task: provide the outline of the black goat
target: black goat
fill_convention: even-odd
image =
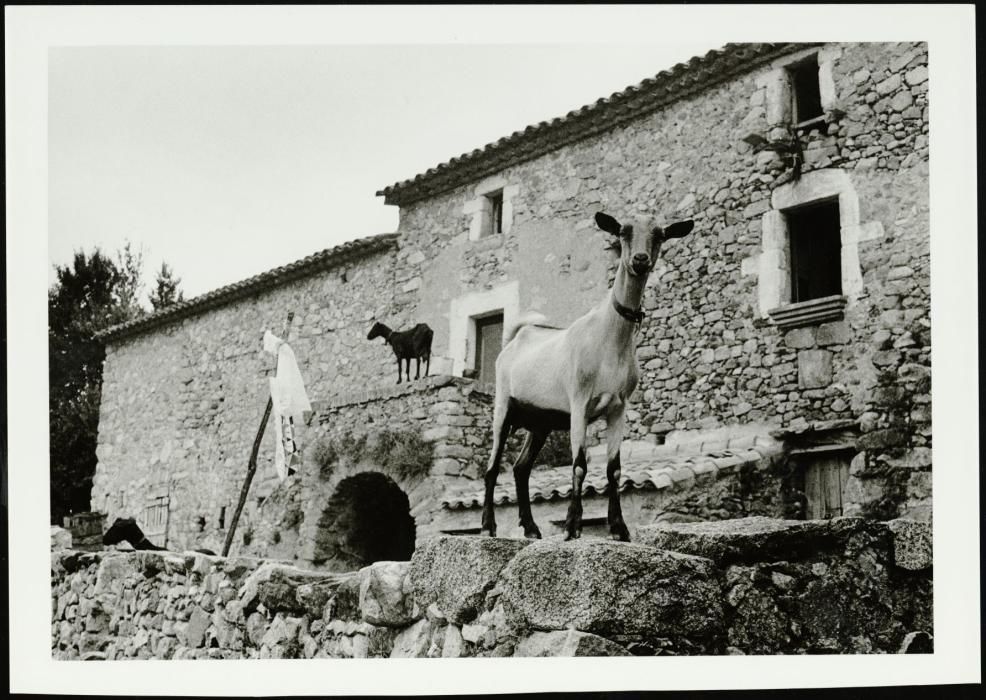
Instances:
[[[389,327],[379,322],[375,322],[366,339],[371,340],[381,336],[392,348],[397,358],[398,370],[398,385],[402,380],[401,362],[406,360],[406,376],[410,382],[410,359],[416,359],[416,379],[420,379],[420,365],[423,358],[426,363],[425,377],[430,370],[430,359],[433,331],[427,324],[421,323],[406,331],[392,331]]]
[[[126,540],[135,550],[169,551],[165,548],[155,545],[147,539],[134,518],[117,518],[103,536],[103,545],[114,545]],[[196,549],[195,552],[215,556],[216,552],[206,549]]]

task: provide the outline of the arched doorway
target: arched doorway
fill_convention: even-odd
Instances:
[[[377,561],[408,561],[414,551],[415,524],[410,512],[408,497],[392,478],[378,472],[363,472],[340,481],[320,517],[316,537],[313,564],[329,570],[340,571],[356,570]]]

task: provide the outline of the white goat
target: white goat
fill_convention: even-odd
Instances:
[[[520,523],[527,538],[541,538],[541,534],[532,517],[528,489],[530,469],[551,430],[570,430],[573,461],[572,494],[566,521],[566,539],[580,538],[582,513],[581,490],[586,471],[585,445],[587,425],[603,416],[607,423],[607,474],[609,497],[608,522],[612,539],[629,542],[629,532],[623,520],[619,495],[620,455],[627,400],[639,382],[635,348],[636,331],[643,318],[640,305],[647,278],[656,263],[663,240],[685,236],[694,228],[691,220],[679,222],[664,229],[652,221],[636,221],[625,226],[601,211],[594,216],[597,226],[617,238],[612,247],[619,250],[620,261],[613,286],[602,303],[563,330],[540,325],[541,315],[527,315],[505,334],[505,345],[496,361],[496,385],[493,419],[493,447],[485,475],[485,495],[482,519],[482,534],[496,537],[493,496],[505,440],[513,428],[524,428],[529,432],[514,468]]]

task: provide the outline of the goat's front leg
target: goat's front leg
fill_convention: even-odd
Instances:
[[[411,360],[412,359],[408,358],[405,361],[405,369],[407,381],[409,382],[411,381],[410,374],[410,364]]]
[[[529,478],[532,467],[548,435],[546,429],[536,431],[530,431],[525,441],[520,454],[513,468],[517,497],[519,516],[519,523],[523,528],[525,537],[531,539],[541,539],[541,533],[532,516],[529,494]]]
[[[585,446],[586,440],[587,423],[584,406],[580,406],[571,412],[571,447],[573,458],[572,493],[565,524],[566,532],[566,540],[578,539],[581,535],[582,515],[582,486],[586,473],[587,466]]]
[[[494,409],[492,435],[493,443],[492,450],[485,475],[485,488],[481,527],[481,535],[496,537],[496,527],[494,511],[494,492],[503,451],[509,427],[505,401],[495,404]]]
[[[625,406],[621,406],[607,417],[607,458],[608,508],[608,521],[610,532],[610,537],[615,540],[626,542],[630,541],[629,531],[623,519],[620,500],[619,484],[621,475],[621,463],[620,450],[622,442],[625,423]]]
[[[398,357],[397,360],[398,373],[398,377],[397,384],[400,384],[402,381],[402,367],[401,363],[402,361],[400,357]]]
[[[416,371],[415,380],[418,380],[420,377],[420,367],[421,361],[420,356],[419,356],[415,358],[416,360]]]

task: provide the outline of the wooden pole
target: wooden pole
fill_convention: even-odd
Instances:
[[[258,455],[263,436],[273,408],[273,399],[269,396],[260,425],[253,444],[248,462],[247,472],[241,490],[236,508],[231,519],[222,551],[222,556],[228,556],[240,515],[246,502],[253,478],[256,472]],[[287,341],[294,312],[289,312],[284,334],[284,340]]]

